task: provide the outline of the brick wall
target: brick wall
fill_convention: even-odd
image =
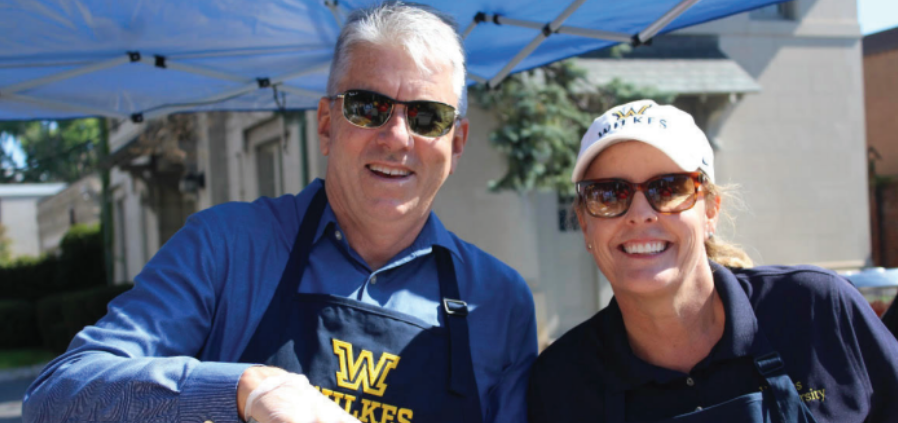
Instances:
[[[876,163],[876,172],[880,175],[898,175],[898,120],[895,115],[898,109],[898,65],[898,49],[863,56],[867,140],[868,146],[875,148],[883,158]]]
[[[871,226],[872,231],[874,263],[879,266],[888,267],[898,267],[898,180],[887,183],[883,183],[871,193],[871,201],[878,204],[872,207]]]

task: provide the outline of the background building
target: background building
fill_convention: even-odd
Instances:
[[[66,184],[59,183],[38,184],[0,184],[0,222],[6,229],[6,236],[11,242],[11,258],[26,256],[38,256],[41,252],[41,246],[38,223],[38,202],[42,199],[56,194],[65,188]]]
[[[97,175],[89,175],[67,186],[55,195],[43,198],[38,202],[37,211],[37,218],[40,249],[40,253],[51,253],[56,251],[63,237],[72,225],[79,224],[94,224],[100,221],[101,195],[102,189],[100,179]]]
[[[867,139],[870,178],[871,206],[871,229],[873,241],[873,257],[877,265],[889,267],[898,267],[898,120],[895,115],[898,108],[898,28],[895,28],[863,37],[863,60]]]

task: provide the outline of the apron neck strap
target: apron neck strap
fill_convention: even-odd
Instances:
[[[327,197],[324,183],[315,194],[309,205],[301,223],[286,267],[282,276],[282,280],[277,289],[275,299],[290,299],[298,291],[302,276],[307,264],[321,218],[327,205]]]
[[[479,394],[472,372],[468,371],[473,367],[470,350],[469,330],[467,319],[468,311],[467,304],[461,300],[456,274],[450,251],[442,247],[434,246],[434,250],[439,278],[440,292],[442,299],[441,309],[449,336],[450,360],[450,377],[448,390],[453,393],[460,396],[478,396]]]

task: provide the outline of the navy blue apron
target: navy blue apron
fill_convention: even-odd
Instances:
[[[768,341],[759,328],[756,334],[756,340],[750,352],[754,358],[755,368],[766,381],[768,386],[763,392],[757,392],[737,397],[722,403],[671,418],[657,421],[656,423],[816,423],[815,419],[799,396],[791,379],[785,371],[783,362],[779,354],[773,350]],[[605,423],[625,423],[625,392],[607,389],[605,395]]]
[[[323,185],[313,199],[304,216],[287,264],[274,296],[240,360],[247,363],[262,363],[306,375],[314,386],[362,422],[467,422],[482,423],[481,406],[470,352],[466,304],[461,300],[450,252],[442,247],[433,247],[438,269],[444,327],[433,327],[412,316],[346,298],[322,294],[299,294],[298,289],[327,199]]]

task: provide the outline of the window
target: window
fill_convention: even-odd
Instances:
[[[279,137],[259,145],[256,149],[256,165],[258,181],[259,196],[265,196],[273,198],[283,194],[282,171],[282,156],[281,151],[280,138]]]
[[[573,208],[575,200],[575,197],[558,195],[557,205],[558,205],[557,213],[558,217],[558,228],[560,232],[576,232],[580,231],[579,223]]]
[[[796,20],[796,5],[794,0],[762,7],[751,11],[750,10],[749,15],[752,20],[782,20],[789,21]]]
[[[117,264],[115,272],[115,276],[118,281],[127,281],[129,278],[128,271],[126,235],[126,229],[127,227],[125,215],[125,204],[124,199],[119,199],[115,205],[115,220],[114,227],[117,244],[115,260]]]

